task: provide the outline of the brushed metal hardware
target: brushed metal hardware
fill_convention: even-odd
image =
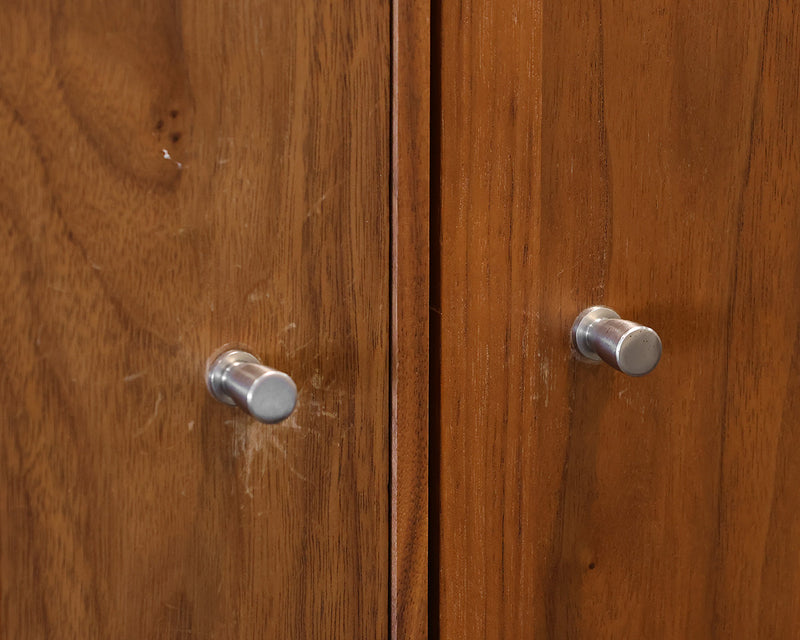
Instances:
[[[653,370],[660,360],[662,349],[661,339],[653,329],[621,318],[614,310],[603,306],[594,306],[586,309],[577,316],[572,328],[572,340],[577,351],[583,356],[592,360],[602,360],[619,371],[631,376],[642,376]]]
[[[237,405],[257,420],[264,423],[274,423],[282,421],[291,415],[296,405],[297,391],[296,385],[289,375],[266,366],[250,353],[240,350],[228,350],[221,354],[208,366],[206,378],[207,386],[212,396],[219,401],[229,405]]]

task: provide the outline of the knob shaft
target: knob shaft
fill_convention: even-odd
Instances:
[[[657,333],[651,328],[623,319],[612,309],[602,306],[594,306],[583,311],[576,319],[572,328],[573,343],[578,352],[585,357],[594,360],[602,360],[611,366],[631,376],[642,376],[652,371],[659,362],[662,350],[662,343]]]
[[[296,405],[297,391],[296,385],[289,375],[266,366],[250,353],[239,350],[229,350],[217,357],[209,366],[207,372],[207,386],[212,396],[221,402],[231,405],[237,405],[257,420],[266,423],[275,423],[286,419],[293,411]]]

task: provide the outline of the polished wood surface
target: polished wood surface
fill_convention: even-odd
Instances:
[[[531,399],[538,389],[536,365],[537,322],[540,146],[539,133],[541,72],[540,11],[530,3],[488,2],[443,6],[439,41],[441,61],[440,226],[439,248],[440,298],[431,302],[441,313],[440,445],[439,602],[439,632],[441,638],[528,637],[535,592],[530,562],[536,556],[530,537],[543,514],[533,512],[532,493],[526,484],[535,468],[532,464],[537,417]]]
[[[800,464],[795,445],[800,437],[800,298],[800,84],[796,70],[800,47],[800,22],[790,3],[643,3],[575,2],[535,4],[507,0],[443,5],[441,36],[441,261],[434,267],[441,272],[441,488],[439,630],[442,638],[784,638],[798,635]],[[569,330],[574,317],[586,306],[603,303],[659,331],[664,344],[663,360],[652,374],[638,379],[578,361],[570,352]]]
[[[320,3],[314,2],[150,2],[5,3],[0,12],[0,203],[3,363],[0,388],[0,635],[4,638],[384,638],[389,634],[390,7],[387,2]],[[291,373],[299,388],[298,410],[283,424],[266,426],[212,400],[203,386],[206,358],[227,342],[248,347],[269,365]]]
[[[426,638],[428,621],[428,503],[429,319],[430,112],[430,2],[418,0],[396,0],[393,4],[393,131],[392,336],[392,547],[391,610],[392,638]]]

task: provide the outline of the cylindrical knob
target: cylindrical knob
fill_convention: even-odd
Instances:
[[[282,421],[292,413],[296,404],[297,390],[295,383],[287,374],[262,365],[258,359],[250,353],[239,350],[229,350],[217,357],[209,366],[207,372],[207,386],[212,396],[221,402],[231,405],[237,405],[257,420],[266,423],[274,423]]]
[[[657,333],[651,328],[623,319],[612,309],[602,306],[593,306],[579,314],[572,327],[573,344],[580,354],[592,360],[602,360],[616,369],[632,376],[642,376],[653,370],[658,363],[662,352],[662,343]]]

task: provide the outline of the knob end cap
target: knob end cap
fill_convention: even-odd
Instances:
[[[653,370],[659,362],[662,351],[662,343],[656,332],[648,327],[641,326],[628,331],[619,342],[616,355],[616,363],[620,371],[631,376],[642,376]]]
[[[285,373],[271,369],[259,377],[252,385],[247,395],[247,411],[256,419],[265,423],[277,423],[289,417],[295,408],[297,397],[297,389],[293,380]]]

